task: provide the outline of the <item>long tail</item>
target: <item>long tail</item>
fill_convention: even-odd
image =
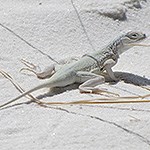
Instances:
[[[23,97],[35,91],[49,86],[51,84],[47,83],[43,83],[45,84],[42,84],[30,90],[23,93],[17,97],[1,105],[0,104],[0,108],[1,108],[13,102],[18,100]]]

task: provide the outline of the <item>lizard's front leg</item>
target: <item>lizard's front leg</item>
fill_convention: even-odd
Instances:
[[[105,82],[105,78],[103,76],[88,72],[80,71],[78,72],[77,73],[77,80],[75,80],[79,83],[82,83],[79,87],[80,92],[83,93],[93,93],[97,94],[106,93],[111,94],[118,95],[118,94],[106,91],[107,90],[101,90],[101,89],[96,87],[96,86],[104,83]]]
[[[109,60],[105,61],[104,65],[104,69],[105,69],[109,77],[114,81],[119,81],[119,79],[115,77],[114,72],[113,73],[112,68],[117,62],[112,59],[107,59]]]

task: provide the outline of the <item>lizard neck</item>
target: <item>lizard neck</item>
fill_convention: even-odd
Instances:
[[[119,56],[120,55],[124,52],[131,48],[132,47],[134,46],[129,45],[125,45],[122,41],[120,36],[119,38],[113,41],[109,44],[108,44],[107,48],[111,51],[113,52],[111,53],[115,53],[114,54]]]
[[[103,65],[104,62],[109,59],[113,59],[113,60],[117,61],[119,57],[118,53],[117,53],[110,48],[108,47],[103,48],[102,50],[98,51],[92,55],[91,56],[95,58],[99,63],[99,64]]]

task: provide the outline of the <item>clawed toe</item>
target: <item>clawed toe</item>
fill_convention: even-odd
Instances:
[[[31,69],[36,69],[37,67],[37,66],[23,59],[21,59],[21,62],[26,66]]]
[[[25,70],[33,73],[36,75],[38,74],[37,71],[39,68],[40,70],[39,66],[37,66],[23,59],[21,59],[21,62],[28,68],[24,68],[20,69],[20,72]]]
[[[31,72],[35,74],[37,74],[35,70],[28,68],[23,68],[19,70],[21,71],[19,72],[25,71],[23,70]]]
[[[91,90],[81,91],[80,89],[80,93],[83,94],[83,93],[86,94],[95,94],[106,95],[106,96],[110,95],[114,95],[118,97],[119,95],[119,94],[107,91],[108,90],[95,89]],[[103,93],[105,93],[109,94],[107,95]]]

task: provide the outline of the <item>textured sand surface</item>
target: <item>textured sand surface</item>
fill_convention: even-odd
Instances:
[[[86,53],[93,51],[92,45],[96,51],[104,46],[115,37],[119,35],[124,31],[132,30],[145,32],[148,37],[143,43],[150,44],[150,0],[108,0],[104,1],[100,0],[75,0],[73,1],[83,23],[84,29],[81,25],[75,10],[70,0],[0,0],[0,69],[4,70],[8,73],[26,90],[30,89],[43,82],[38,79],[32,74],[27,74],[18,72],[24,65],[19,61],[23,58],[39,66],[43,69],[53,63],[49,58],[38,51],[38,49],[57,60],[63,59],[67,57],[76,56],[81,56]],[[30,101],[26,98],[22,98],[12,106],[0,111],[0,150],[51,150],[78,150],[124,150],[128,149],[133,150],[150,150],[150,103],[132,104],[96,105],[66,105],[52,106],[48,108],[41,107],[33,103],[27,104],[24,102]],[[118,93],[122,96],[132,96],[148,94],[150,92],[137,86],[138,85],[150,86],[150,47],[134,47],[120,56],[118,63],[113,69],[117,76],[121,74],[127,83],[121,81],[114,85],[104,84],[99,87]],[[68,101],[98,98],[103,97],[100,95],[80,94],[76,87],[72,86],[59,93],[56,90],[52,96],[45,94],[49,91],[46,89],[34,92],[33,96],[42,97],[46,101]],[[20,94],[9,81],[0,74],[0,104],[12,99]]]

